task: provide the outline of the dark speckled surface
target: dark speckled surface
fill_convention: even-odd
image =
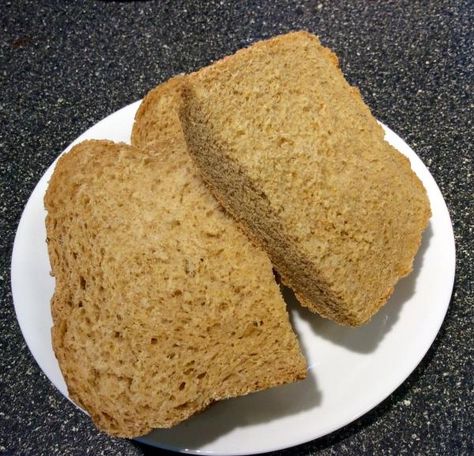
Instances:
[[[154,450],[126,440],[112,439],[96,431],[87,418],[57,392],[36,365],[25,344],[15,318],[9,283],[11,248],[20,216],[31,190],[55,157],[77,136],[100,119],[144,95],[153,86],[176,73],[190,71],[258,39],[295,29],[305,28],[320,35],[323,42],[336,50],[348,80],[358,86],[375,115],[402,136],[420,155],[440,187],[452,216],[457,246],[457,271],[454,292],[446,320],[432,348],[412,375],[387,400],[361,418],[333,434],[278,454],[319,455],[369,454],[410,455],[473,454],[473,269],[472,265],[473,199],[472,129],[473,109],[473,37],[474,3],[457,1],[393,1],[201,2],[164,1],[158,2],[98,2],[22,1],[0,3],[0,178],[0,280],[1,284],[0,337],[0,454],[43,455],[129,455],[156,454]]]

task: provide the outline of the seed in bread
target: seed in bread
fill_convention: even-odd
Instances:
[[[191,168],[172,158],[178,144],[161,143],[163,152],[160,157],[127,145],[103,141],[85,141],[59,159],[46,194],[48,250],[56,285],[52,302],[53,326],[52,330],[53,346],[71,398],[89,412],[98,427],[111,435],[134,438],[156,428],[173,426],[218,400],[241,395],[304,378],[306,374],[305,363],[290,325],[284,302],[273,277],[271,264],[266,254],[252,245],[223,212]]]
[[[285,283],[293,289],[303,305],[323,316],[345,325],[359,325],[365,322],[387,301],[399,279],[409,273],[430,215],[430,207],[426,192],[407,159],[384,140],[384,133],[357,91],[347,83],[338,67],[336,55],[320,44],[318,38],[306,32],[295,32],[258,43],[187,77],[181,117],[188,148],[209,187],[222,204],[268,254]]]

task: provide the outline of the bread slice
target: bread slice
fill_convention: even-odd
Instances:
[[[157,86],[145,96],[136,113],[131,135],[131,142],[133,146],[143,149],[149,149],[153,154],[162,155],[171,153],[187,168],[194,167],[192,160],[187,152],[187,148],[179,116],[182,103],[182,94],[184,86],[185,75],[178,75]],[[156,145],[163,142],[173,143],[176,147],[164,149]],[[200,179],[198,171],[193,176],[193,180]]]
[[[54,324],[52,330],[53,346],[72,399],[89,412],[97,426],[109,434],[133,438],[156,428],[173,426],[217,400],[236,396],[304,378],[306,367],[267,256],[251,244],[222,211],[201,182],[195,178],[194,170],[173,159],[173,152],[180,144],[162,144],[163,156],[148,154],[131,146],[104,141],[85,141],[59,159],[46,194],[48,251],[56,286],[51,305]]]
[[[386,302],[399,278],[409,273],[424,230],[430,217],[430,206],[424,187],[411,169],[408,159],[384,141],[384,133],[356,90],[347,83],[337,65],[337,56],[321,45],[317,37],[305,32],[295,32],[258,43],[187,77],[181,117],[188,147],[210,188],[226,209],[266,251],[285,283],[292,287],[303,305],[323,316],[345,325],[359,325],[365,322]]]

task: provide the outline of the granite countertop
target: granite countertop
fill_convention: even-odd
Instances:
[[[87,417],[59,394],[38,367],[25,344],[15,317],[10,287],[10,265],[13,240],[26,201],[43,173],[56,157],[78,135],[112,112],[142,97],[151,87],[175,74],[193,70],[259,39],[296,29],[306,29],[320,35],[322,42],[336,51],[349,82],[357,84],[376,117],[388,125],[412,146],[431,172],[443,193],[453,222],[457,252],[457,267],[454,291],[446,319],[431,349],[409,378],[382,403],[356,421],[335,433],[278,454],[424,454],[473,454],[473,294],[472,241],[473,153],[472,149],[473,89],[473,2],[437,1],[346,1],[204,2],[166,1],[123,2],[95,1],[78,2],[17,0],[1,2],[0,224],[1,228],[0,387],[0,454],[43,455],[104,454],[127,455],[156,454],[155,450],[132,441],[110,438],[95,429]]]

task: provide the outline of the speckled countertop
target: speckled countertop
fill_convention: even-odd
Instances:
[[[357,421],[330,435],[278,454],[385,454],[402,455],[473,454],[473,271],[472,264],[473,192],[472,107],[474,2],[446,2],[396,1],[198,2],[169,1],[123,2],[97,1],[78,2],[17,0],[1,2],[0,101],[0,244],[1,248],[0,367],[0,454],[43,455],[77,455],[90,454],[139,455],[159,452],[132,441],[110,438],[96,431],[87,417],[61,396],[42,373],[27,349],[16,320],[10,290],[10,263],[13,240],[24,205],[45,169],[74,138],[104,117],[143,96],[151,87],[175,74],[196,69],[255,40],[302,27],[320,35],[323,43],[336,50],[348,80],[358,86],[375,115],[402,136],[418,153],[438,183],[451,213],[457,245],[457,270],[453,296],[445,322],[433,346],[413,374],[390,397]]]

